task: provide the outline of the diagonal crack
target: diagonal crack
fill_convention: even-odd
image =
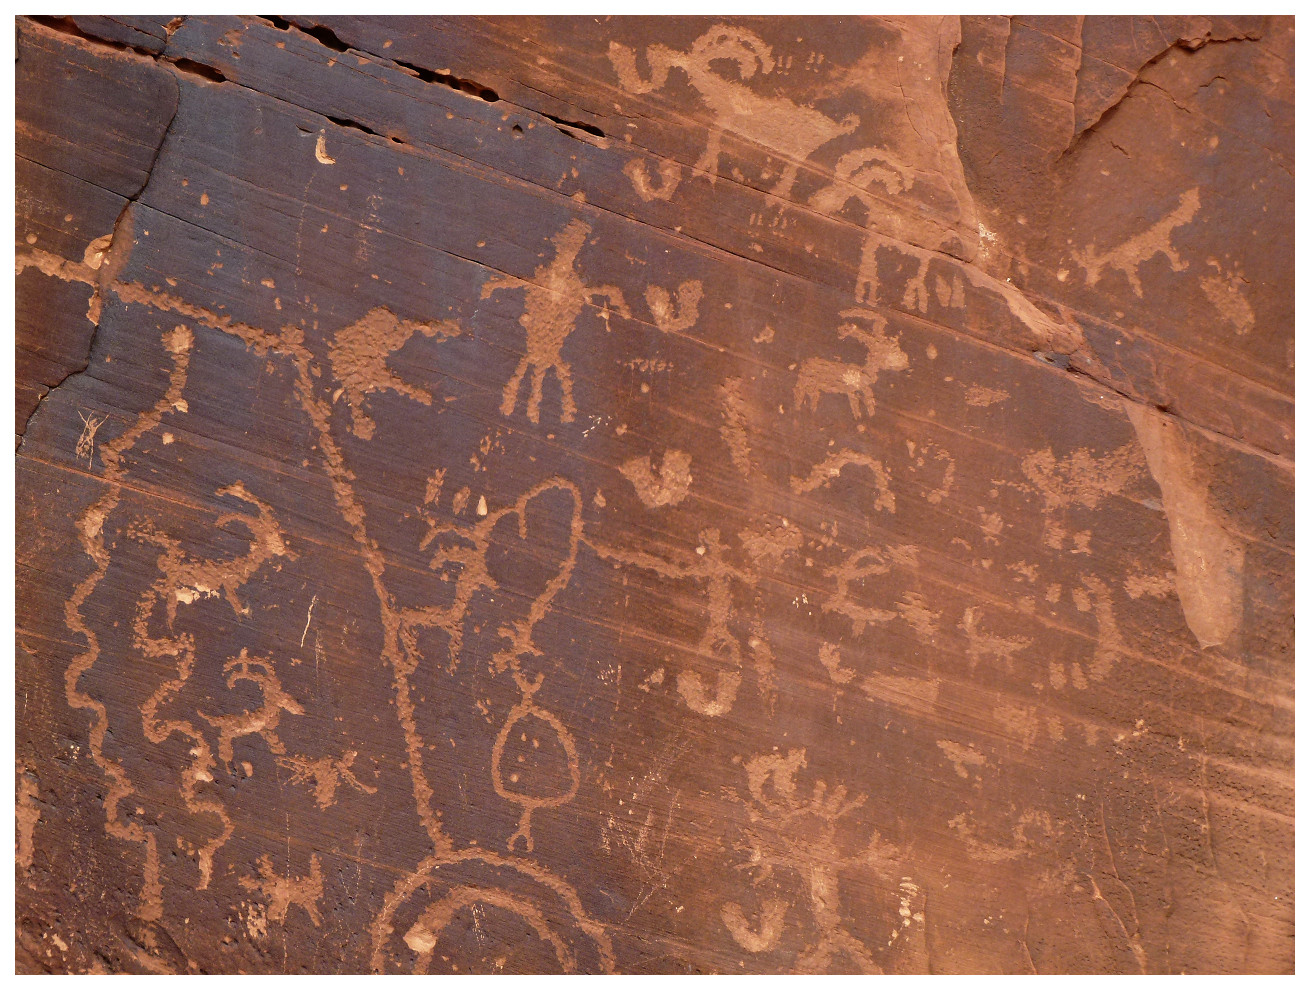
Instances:
[[[147,189],[178,115],[181,99],[180,89],[173,74],[168,73],[174,83],[173,106],[168,122],[164,128],[140,186],[125,202],[116,220],[97,270],[97,279],[91,283],[92,299],[87,318],[92,318],[93,330],[87,343],[86,354],[80,365],[72,368],[56,382],[45,389],[17,432],[16,453],[20,451],[26,438],[28,427],[48,397],[74,377],[85,373],[89,368],[99,334],[101,307],[116,274],[122,267],[130,253],[130,243],[125,246],[123,238],[132,239],[130,214],[134,205]]]
[[[1261,34],[1249,34],[1226,38],[1207,36],[1200,38],[1179,38],[1169,44],[1138,68],[1118,99],[1106,106],[1091,120],[1086,123],[1057,158],[1057,163],[1068,157],[1081,147],[1092,133],[1108,123],[1134,92],[1139,85],[1151,85],[1163,92],[1181,109],[1191,113],[1190,109],[1178,103],[1168,91],[1143,77],[1154,67],[1175,52],[1195,53],[1204,47],[1211,45],[1261,40]]]
[[[426,78],[417,71],[418,67],[381,56],[369,51],[353,49],[326,28],[321,31],[312,30],[279,17],[265,17],[258,18],[278,30],[293,31],[306,36],[334,51],[357,51],[378,60],[380,64],[395,66],[400,71],[408,75],[417,75],[426,81],[458,90],[468,95],[492,102],[501,100],[498,95],[477,83],[453,77]],[[326,115],[320,110],[284,99],[237,81],[225,77],[213,67],[164,54],[158,55],[147,54],[143,56],[161,64],[169,66],[174,70],[211,79],[215,74],[221,77],[212,81],[231,83],[277,101],[282,102],[320,116],[336,125],[361,131],[382,138],[388,137],[393,142],[399,144],[410,144],[393,136],[383,135],[366,125],[353,120]],[[1029,357],[1045,364],[1054,366],[1057,370],[1074,375],[1113,392],[1122,398],[1138,404],[1151,404],[1113,384],[1085,361],[1079,361],[1077,354],[1026,350],[1021,347],[1005,346],[1001,348],[1011,354]],[[1178,419],[1214,438],[1222,439],[1266,458],[1281,466],[1286,465],[1287,459],[1275,451],[1267,450],[1248,441],[1189,419],[1173,409],[1160,410]],[[725,245],[713,243],[684,233],[687,238],[702,248],[736,257],[748,263],[761,266],[789,279],[809,280],[786,268],[773,265],[763,259],[742,254]],[[1174,49],[1193,51],[1203,45],[1257,39],[1243,38],[1207,38],[1199,43],[1178,41],[1168,47],[1139,70],[1139,75]],[[522,105],[520,109],[550,121],[563,131],[559,124],[577,128],[581,125],[571,121],[563,121],[559,118]],[[121,266],[121,261],[109,272],[108,251],[106,261],[101,270],[101,286],[107,288],[113,281],[113,275]],[[115,227],[115,237],[132,204],[141,196],[145,189],[145,184],[127,203]],[[176,118],[176,106],[173,117],[169,122],[151,165],[151,173]],[[917,250],[949,260],[963,261],[948,251],[919,248]],[[121,47],[81,32],[76,33],[91,44],[108,44],[112,47]],[[632,219],[625,214],[596,204],[591,204],[596,208],[624,219]],[[1059,321],[1034,304],[1037,309],[1058,325]],[[843,223],[840,218],[825,216],[824,219],[830,222]],[[1089,130],[1093,129],[1107,118],[1104,114]],[[834,285],[821,281],[817,283],[836,290]],[[1134,83],[1155,84],[1139,78]],[[66,27],[55,27],[68,33],[74,33]],[[802,204],[790,203],[794,207],[804,209]],[[594,133],[592,127],[587,127],[586,134]],[[902,315],[911,316],[916,315],[902,311]],[[60,383],[78,372],[74,371]],[[429,74],[428,70],[422,70],[425,76]],[[1061,157],[1070,153],[1071,147]],[[570,134],[574,137],[581,137],[577,134]],[[151,176],[147,175],[146,184]],[[1086,131],[1079,138],[1085,137]],[[888,238],[895,241],[899,238]]]

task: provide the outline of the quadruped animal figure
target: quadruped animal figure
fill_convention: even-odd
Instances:
[[[883,370],[904,370],[909,367],[908,357],[900,347],[898,337],[889,337],[885,332],[886,320],[871,311],[849,310],[842,313],[843,317],[861,317],[873,325],[872,331],[863,329],[854,322],[845,322],[838,329],[839,338],[855,340],[866,349],[864,364],[854,364],[822,358],[807,358],[798,369],[794,395],[795,406],[800,409],[808,402],[812,410],[816,409],[820,396],[826,394],[846,395],[854,419],[861,419],[861,403],[866,414],[872,416],[875,406],[873,388]]]
[[[656,44],[645,49],[651,78],[641,79],[633,50],[612,41],[608,55],[624,87],[635,94],[644,94],[664,87],[673,68],[681,70],[715,118],[705,150],[695,167],[707,173],[712,184],[717,177],[723,133],[728,132],[760,145],[786,163],[771,193],[786,198],[795,182],[800,165],[824,145],[857,129],[861,120],[851,114],[838,123],[817,110],[780,97],[764,96],[745,84],[754,77],[772,72],[776,65],[771,47],[752,31],[719,23],[699,37],[685,53]],[[721,59],[737,63],[742,82],[721,75],[713,66]]]

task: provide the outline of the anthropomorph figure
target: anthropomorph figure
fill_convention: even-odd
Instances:
[[[571,422],[577,410],[573,397],[571,368],[562,356],[562,346],[573,330],[584,305],[594,298],[601,298],[625,317],[630,315],[621,291],[616,287],[605,285],[595,287],[587,286],[574,270],[574,263],[592,227],[581,219],[574,219],[551,239],[556,257],[537,268],[530,282],[508,276],[490,280],[482,286],[481,299],[487,299],[497,290],[524,287],[526,299],[523,313],[519,321],[526,334],[526,352],[505,388],[500,409],[503,415],[512,415],[517,405],[519,388],[526,373],[532,370],[531,389],[526,409],[529,420],[538,424],[545,372],[553,369],[562,392],[561,422]]]

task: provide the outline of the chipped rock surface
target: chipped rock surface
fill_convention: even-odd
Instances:
[[[17,534],[16,941],[20,972],[1107,972],[1293,971],[1293,29],[1290,17],[607,18],[79,17],[17,19]]]

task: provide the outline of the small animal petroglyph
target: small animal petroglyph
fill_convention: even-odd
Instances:
[[[785,162],[781,176],[771,191],[775,196],[787,197],[801,165],[825,144],[858,128],[860,119],[852,114],[838,124],[817,110],[782,98],[762,96],[746,84],[758,73],[768,74],[776,67],[771,47],[753,32],[742,28],[718,24],[698,38],[687,52],[679,52],[657,44],[646,48],[646,58],[651,73],[649,81],[641,79],[633,50],[612,41],[608,56],[624,88],[641,95],[664,87],[672,69],[680,69],[714,116],[705,151],[694,168],[706,173],[712,183],[717,178],[723,133],[729,132],[765,148]],[[719,73],[714,66],[723,61],[736,63],[741,82]]]
[[[951,494],[954,482],[956,467],[955,459],[945,450],[932,443],[917,444],[911,440],[906,440],[907,448],[911,461],[912,470],[916,473],[925,467],[929,457],[935,462],[945,462],[940,486],[928,492],[925,497],[930,504],[939,504]]]
[[[362,319],[336,332],[329,350],[329,359],[333,372],[351,409],[352,433],[363,440],[372,439],[376,425],[364,409],[364,399],[368,394],[390,391],[425,405],[432,405],[432,395],[427,389],[408,384],[387,367],[387,358],[400,349],[416,334],[446,340],[459,335],[462,329],[453,321],[423,322],[401,319],[383,306],[369,311]]]
[[[835,684],[842,685],[850,683],[856,676],[856,671],[842,665],[842,651],[838,645],[829,643],[821,643],[819,649],[819,660]]]
[[[780,567],[785,559],[800,549],[804,539],[799,528],[790,524],[787,519],[773,518],[777,521],[771,522],[764,516],[753,527],[738,532],[738,539],[742,547],[756,566],[771,570]]]
[[[735,902],[726,902],[721,909],[721,917],[733,938],[741,947],[752,953],[760,953],[768,951],[777,945],[782,935],[788,903],[778,898],[766,898],[762,903],[757,926],[752,928],[740,905]]]
[[[623,463],[619,470],[633,486],[643,503],[649,508],[676,505],[682,502],[688,494],[692,480],[690,471],[691,459],[690,455],[680,450],[670,449],[663,454],[657,478],[652,469],[652,461],[646,457],[635,457]]]
[[[645,298],[656,326],[664,333],[682,332],[694,326],[698,318],[699,304],[703,294],[703,284],[698,280],[681,282],[676,291],[676,314],[674,302],[668,291],[659,286],[651,285],[645,291]]]
[[[936,745],[953,765],[958,776],[966,780],[970,778],[970,768],[978,768],[986,766],[987,762],[986,757],[972,747],[947,740],[939,740]]]
[[[1172,243],[1172,232],[1192,221],[1199,209],[1199,186],[1182,193],[1178,206],[1146,230],[1108,251],[1099,252],[1092,246],[1073,252],[1075,260],[1087,271],[1087,284],[1094,286],[1098,284],[1105,269],[1118,270],[1126,276],[1133,291],[1139,298],[1144,294],[1139,274],[1141,266],[1158,254],[1165,254],[1173,271],[1180,272],[1188,268],[1188,263],[1179,256]]]
[[[258,877],[242,877],[237,881],[243,889],[261,892],[268,900],[268,919],[284,925],[289,907],[296,905],[305,910],[315,927],[320,927],[322,920],[317,904],[323,895],[323,880],[319,858],[316,853],[310,855],[310,871],[308,876],[291,877],[278,874],[270,856],[264,854],[257,861]]]
[[[794,401],[799,410],[808,402],[815,410],[821,395],[843,395],[847,398],[853,417],[861,418],[861,401],[866,414],[872,415],[875,407],[873,389],[882,371],[903,370],[909,367],[908,357],[899,346],[899,338],[885,335],[886,320],[870,310],[849,310],[842,313],[843,317],[861,318],[873,325],[872,331],[863,330],[855,322],[845,322],[838,328],[838,336],[843,339],[853,339],[866,349],[864,364],[853,364],[821,358],[807,358],[800,366],[794,391]]]
[[[918,267],[907,281],[898,303],[904,309],[926,313],[930,299],[927,280],[931,263],[936,256],[933,252],[894,242],[871,230],[863,247],[856,282],[855,294],[857,302],[873,306],[882,302],[879,268],[879,251],[890,248],[900,255],[918,260]]]
[[[888,574],[894,564],[889,555],[876,548],[869,547],[861,549],[850,555],[839,564],[825,572],[825,576],[836,578],[836,587],[832,596],[820,605],[823,612],[843,615],[850,620],[854,634],[860,636],[869,623],[881,624],[897,618],[897,613],[856,602],[851,596],[851,583],[862,582],[868,578]]]
[[[249,531],[251,537],[247,553],[228,560],[197,559],[186,554],[177,539],[156,529],[149,521],[135,523],[129,529],[129,536],[157,546],[165,551],[156,561],[162,576],[154,588],[164,600],[170,629],[174,624],[178,605],[193,603],[202,598],[223,594],[237,615],[248,615],[248,608],[241,603],[237,592],[264,564],[276,557],[295,559],[296,554],[288,549],[271,508],[247,490],[241,480],[217,490],[216,495],[234,497],[254,507],[258,514],[224,513],[214,523],[215,530],[237,522]]]
[[[528,418],[534,424],[539,422],[544,377],[548,370],[554,372],[562,393],[561,422],[572,422],[576,413],[571,368],[562,355],[562,349],[585,305],[594,298],[601,298],[626,318],[630,315],[621,290],[611,285],[587,286],[573,268],[591,228],[584,220],[574,219],[552,238],[554,258],[535,269],[531,282],[508,276],[492,279],[483,284],[479,298],[486,299],[499,290],[522,288],[525,292],[524,310],[519,322],[526,334],[526,352],[504,389],[500,410],[505,417],[512,415],[517,405],[520,386],[527,372],[532,372],[527,409]]]
[[[376,794],[376,787],[362,783],[353,774],[351,769],[358,754],[356,750],[348,750],[339,758],[328,757],[312,758],[301,756],[282,756],[277,759],[278,764],[292,771],[291,783],[298,784],[313,782],[316,803],[320,809],[326,809],[335,803],[337,787],[343,782],[366,794]]]
[[[985,633],[980,629],[979,609],[976,605],[965,609],[959,627],[965,634],[968,640],[967,654],[971,670],[982,660],[999,660],[1008,671],[1013,668],[1016,653],[1032,644],[1032,639],[1025,637],[1006,637]]]
[[[1010,393],[1003,389],[977,385],[966,388],[965,403],[970,406],[985,408],[1004,401],[1010,398]]]

